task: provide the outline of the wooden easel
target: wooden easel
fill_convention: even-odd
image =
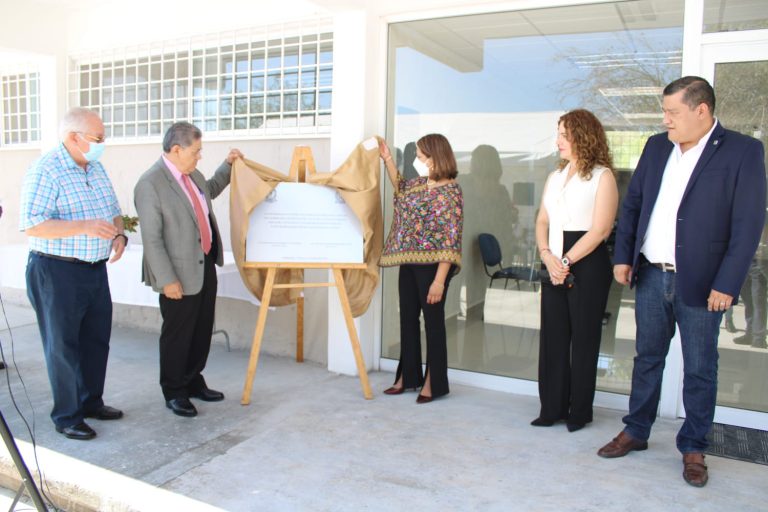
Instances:
[[[246,405],[250,404],[253,382],[260,352],[271,296],[274,289],[295,288],[336,287],[338,292],[348,331],[356,363],[363,394],[366,399],[372,399],[372,394],[358,336],[352,315],[348,296],[344,284],[342,269],[364,269],[368,266],[363,263],[292,263],[270,262],[245,262],[244,268],[268,269],[253,339],[241,404]],[[328,269],[333,271],[334,282],[326,282],[274,284],[277,269]],[[300,146],[294,149],[289,175],[294,181],[305,182],[307,172],[312,173],[316,171],[310,147]],[[303,316],[304,297],[297,299],[297,337],[296,362],[303,362]]]

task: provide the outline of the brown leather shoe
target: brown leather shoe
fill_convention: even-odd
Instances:
[[[688,453],[683,455],[683,461],[684,467],[683,472],[683,476],[686,482],[691,485],[697,487],[702,487],[708,482],[708,470],[705,461],[705,456],[701,453]]]
[[[606,458],[613,458],[622,457],[631,451],[635,450],[636,451],[646,450],[648,446],[647,441],[640,441],[633,438],[623,431],[610,442],[598,450],[597,454],[601,457]]]

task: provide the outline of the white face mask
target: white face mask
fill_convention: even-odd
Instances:
[[[414,159],[413,166],[417,173],[422,177],[429,177],[429,167],[417,157]]]

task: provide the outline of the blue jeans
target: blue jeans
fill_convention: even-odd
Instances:
[[[102,398],[104,387],[111,331],[112,305],[105,263],[93,265],[65,262],[30,253],[26,274],[28,297],[36,313],[50,382],[53,394],[53,406],[51,417],[55,425],[62,428],[72,426],[82,422],[85,415],[96,411],[104,405]]]
[[[716,402],[718,361],[717,341],[723,312],[710,312],[704,307],[694,307],[684,304],[681,297],[675,293],[676,274],[662,271],[655,267],[647,264],[639,268],[636,290],[636,355],[634,362],[629,408],[629,414],[624,417],[625,432],[635,439],[644,441],[649,438],[652,425],[657,415],[664,365],[677,322],[680,332],[684,367],[683,400],[686,418],[676,440],[679,451],[683,453],[702,452],[708,447],[706,437],[712,426]]]

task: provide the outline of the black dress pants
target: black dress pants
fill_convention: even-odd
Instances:
[[[575,279],[573,287],[542,285],[539,367],[539,392],[541,404],[540,418],[551,421],[563,419],[570,423],[585,424],[593,420],[592,405],[595,393],[597,364],[602,330],[602,320],[612,279],[611,262],[605,243],[601,243],[594,251],[570,267]],[[568,251],[585,232],[564,232],[564,253]]]
[[[399,273],[400,336],[401,344],[400,360],[397,371],[396,382],[402,374],[404,387],[408,388],[421,387],[424,383],[424,375],[422,371],[420,315],[424,315],[427,349],[427,370],[430,380],[432,396],[438,397],[449,393],[447,373],[447,350],[444,305],[449,283],[453,272],[452,267],[446,280],[443,296],[440,302],[433,304],[427,304],[427,294],[437,272],[438,263],[432,264],[405,264],[400,266]]]
[[[210,349],[214,321],[217,286],[217,278],[215,267],[217,249],[214,241],[214,245],[204,260],[204,280],[200,292],[194,295],[185,295],[179,300],[168,299],[164,294],[160,294],[160,308],[163,320],[159,342],[160,356],[160,383],[165,399],[185,398],[207,387],[204,379],[201,373],[205,367]]]

